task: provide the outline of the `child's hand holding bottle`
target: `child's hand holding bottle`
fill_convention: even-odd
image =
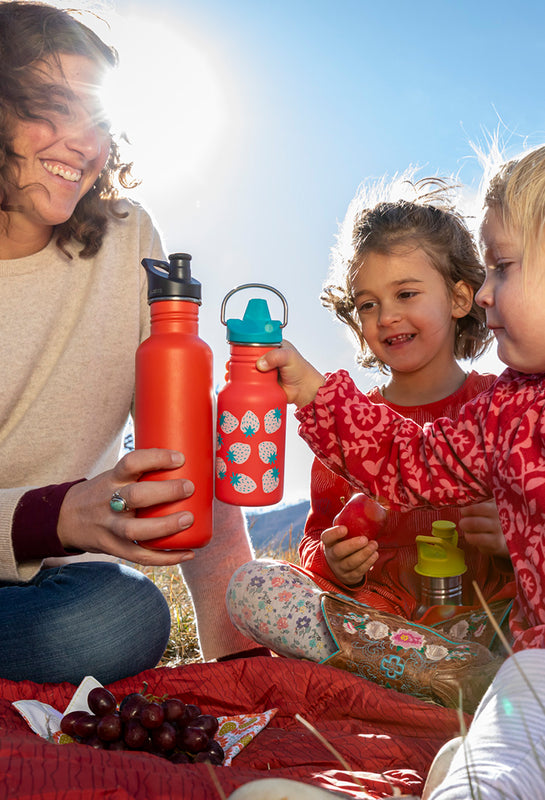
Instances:
[[[279,381],[286,394],[288,403],[292,403],[301,408],[314,400],[318,390],[325,382],[324,376],[315,369],[288,341],[284,340],[281,346],[273,349],[261,356],[256,362],[257,369],[263,372],[267,372],[273,369],[279,369]]]

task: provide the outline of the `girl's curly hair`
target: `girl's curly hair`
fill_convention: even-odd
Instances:
[[[43,100],[40,93],[44,65],[47,61],[58,60],[59,55],[82,55],[106,68],[114,68],[118,61],[117,52],[101,40],[99,36],[75,17],[75,12],[68,12],[44,3],[24,0],[1,0],[0,5],[0,213],[4,218],[3,223],[7,230],[9,206],[8,201],[9,191],[13,184],[14,166],[17,156],[12,147],[14,120],[47,119],[46,112],[40,110]],[[101,246],[110,216],[126,216],[115,211],[115,202],[119,196],[115,181],[124,188],[131,188],[137,184],[131,177],[132,164],[122,163],[118,143],[112,139],[108,161],[94,185],[78,203],[70,219],[54,228],[56,244],[68,257],[73,258],[66,246],[73,239],[81,244],[80,257],[89,258],[95,255]]]
[[[460,214],[456,212],[450,197],[456,186],[444,179],[433,177],[413,182],[410,178],[394,179],[388,188],[382,180],[371,190],[362,188],[351,203],[337,238],[337,245],[332,250],[331,271],[320,297],[323,305],[334,312],[338,319],[347,324],[357,340],[359,349],[357,360],[363,367],[377,367],[382,372],[388,372],[388,366],[375,356],[364,339],[352,292],[352,278],[365,264],[365,257],[369,252],[388,254],[399,247],[409,245],[422,248],[444,280],[449,291],[453,292],[458,281],[462,280],[471,286],[475,295],[482,283],[485,275],[474,239]],[[487,349],[492,339],[486,325],[485,312],[473,301],[470,313],[456,321],[455,358],[475,358]],[[369,205],[370,196],[374,193],[376,197],[391,195],[395,187],[401,185],[413,193],[414,199],[379,200]]]

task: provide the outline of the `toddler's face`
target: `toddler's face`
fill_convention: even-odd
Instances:
[[[545,349],[543,345],[545,338],[545,253],[542,246],[523,270],[523,243],[521,233],[514,228],[505,226],[501,217],[494,209],[488,209],[481,230],[481,242],[486,268],[486,278],[476,297],[476,302],[486,310],[488,327],[493,331],[497,341],[499,358],[510,367],[526,374],[545,372]]]
[[[425,368],[434,369],[453,359],[456,318],[466,315],[470,307],[462,309],[456,304],[443,279],[423,249],[413,245],[406,245],[388,254],[369,252],[352,278],[351,288],[359,318],[363,336],[372,352],[394,372],[415,373]]]

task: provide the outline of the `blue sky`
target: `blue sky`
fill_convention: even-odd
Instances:
[[[192,252],[195,276],[203,283],[201,334],[214,350],[217,383],[221,385],[228,348],[219,318],[221,300],[234,286],[251,281],[271,284],[287,297],[290,318],[284,334],[323,372],[348,367],[364,390],[376,378],[354,368],[352,342],[318,300],[338,226],[359,183],[419,165],[422,174],[458,174],[463,182],[476,189],[481,174],[469,142],[481,142],[499,126],[510,153],[545,140],[544,72],[545,52],[545,4],[538,2],[420,2],[349,0],[173,0],[111,0],[121,26],[112,31],[125,68],[124,87],[115,104],[133,142],[130,154],[143,181],[137,195],[154,214],[169,251]],[[285,501],[308,497],[308,474],[311,458],[292,421],[288,433]],[[497,372],[499,365],[492,357],[475,368]],[[273,317],[282,311],[271,301]]]

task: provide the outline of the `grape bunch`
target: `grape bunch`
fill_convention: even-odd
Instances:
[[[136,692],[125,695],[118,707],[114,695],[105,687],[96,687],[89,692],[87,701],[90,711],[72,711],[62,717],[60,730],[76,741],[98,749],[144,751],[163,757],[174,763],[194,763],[207,761],[214,765],[222,765],[224,758],[224,751],[214,737],[219,725],[217,718],[208,714],[202,714],[199,707],[176,698],[154,698]]]

